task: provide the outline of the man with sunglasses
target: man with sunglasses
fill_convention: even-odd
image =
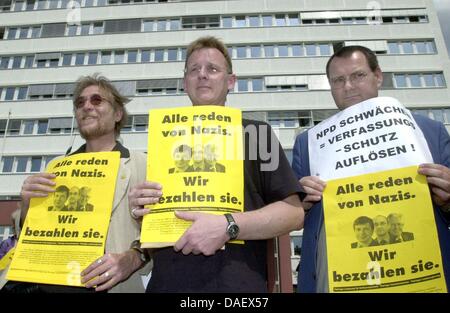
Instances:
[[[309,165],[308,140],[308,133],[304,132],[296,138],[293,154],[293,167],[303,191],[302,201],[306,212],[303,237],[301,262],[300,262],[297,288],[299,292],[328,292],[328,275],[326,245],[322,200],[322,194],[326,185],[324,181],[315,176],[311,176]],[[418,172],[427,176],[427,180],[430,187],[441,250],[447,285],[450,289],[450,248],[448,244],[450,240],[450,232],[448,228],[450,219],[450,137],[443,124],[422,116],[414,115],[414,118],[421,129],[427,142],[435,164],[424,164],[420,165]],[[332,95],[337,106],[341,110],[366,100],[377,97],[383,81],[383,75],[376,56],[370,49],[362,46],[348,46],[340,49],[329,59],[326,69]]]
[[[299,186],[278,141],[266,123],[242,119],[243,126],[252,125],[258,133],[257,139],[249,135],[245,135],[244,186],[244,212],[222,215],[183,211],[175,213],[176,217],[193,223],[173,246],[152,251],[154,265],[151,279],[147,287],[147,292],[267,292],[267,239],[286,234],[295,229],[300,229],[303,221],[303,210],[298,196]],[[213,37],[201,37],[188,46],[185,66],[184,87],[193,105],[225,105],[228,91],[233,88],[237,77],[233,74],[231,60],[227,48],[221,41]],[[143,205],[156,203],[164,190],[160,185],[154,182],[143,182],[132,189],[129,196],[131,207],[136,208],[136,215],[141,216],[149,212]],[[263,162],[256,146],[260,148],[265,145],[271,159],[278,162],[276,168],[264,170]],[[245,240],[245,244],[227,244],[232,239]],[[267,149],[269,144],[273,149]]]
[[[43,292],[88,292],[99,291],[120,292],[144,292],[144,287],[138,271],[148,261],[146,254],[137,247],[140,231],[140,224],[131,217],[127,199],[129,187],[146,179],[146,154],[130,151],[117,141],[121,129],[127,121],[127,113],[125,105],[129,100],[121,95],[106,77],[95,75],[86,76],[79,79],[75,88],[73,100],[74,112],[80,134],[87,142],[72,154],[92,152],[113,151],[119,151],[121,158],[113,204],[112,213],[106,241],[105,254],[86,268],[81,274],[81,280],[87,288],[38,284],[39,290]],[[55,191],[54,174],[46,173],[39,173],[29,177],[24,181],[21,192],[22,200],[20,204],[22,224],[26,216],[31,198],[36,197],[46,197]]]

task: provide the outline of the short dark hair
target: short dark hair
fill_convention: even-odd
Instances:
[[[355,220],[353,224],[353,228],[358,225],[369,224],[372,230],[374,229],[374,224],[371,218],[370,218],[366,216],[361,216],[356,219]]]
[[[201,37],[189,44],[188,48],[187,46],[185,65],[185,71],[186,69],[188,60],[192,53],[198,50],[206,48],[213,48],[219,50],[223,55],[227,63],[227,69],[228,73],[233,73],[231,58],[229,54],[226,45],[222,41],[215,37],[211,36],[204,36],[206,37]]]
[[[82,76],[77,80],[73,95],[73,99],[74,109],[77,100],[80,96],[84,89],[91,86],[98,86],[100,90],[106,93],[107,100],[111,102],[114,112],[122,111],[122,117],[120,121],[116,122],[115,127],[115,134],[118,138],[121,129],[125,126],[128,118],[128,114],[125,105],[130,99],[121,95],[114,85],[112,84],[110,80],[103,76],[98,73],[91,74],[93,75]]]
[[[65,196],[68,197],[69,191],[68,187],[64,185],[62,185],[58,186],[55,190],[55,192],[63,192],[67,195]]]
[[[178,146],[174,149],[173,153],[175,156],[175,153],[180,152],[178,153],[188,152],[190,156],[191,154],[192,156],[192,151],[191,147],[185,144]]]
[[[332,55],[328,61],[326,66],[326,70],[327,78],[330,78],[329,68],[333,59],[337,57],[340,58],[347,58],[351,56],[355,52],[360,52],[364,55],[371,70],[373,73],[379,66],[377,57],[373,51],[366,47],[358,45],[353,45],[351,46],[345,46],[341,48]]]

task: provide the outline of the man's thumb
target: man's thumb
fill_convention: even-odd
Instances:
[[[179,211],[175,211],[175,216],[178,218],[188,221],[194,221],[196,216],[196,214],[195,212]]]

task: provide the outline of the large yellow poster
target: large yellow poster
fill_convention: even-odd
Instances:
[[[8,280],[64,285],[81,286],[80,272],[96,259],[104,254],[104,249],[111,213],[117,175],[120,162],[120,152],[100,152],[98,153],[83,153],[52,161],[47,168],[47,172],[56,174],[55,191],[45,198],[35,198],[31,199],[30,207],[7,275]]]
[[[237,212],[243,211],[244,200],[243,171],[242,116],[240,110],[221,106],[197,106],[168,109],[150,110],[149,116],[148,156],[147,180],[159,182],[163,187],[163,195],[157,204],[150,206],[151,212],[144,217],[142,226],[141,241],[144,247],[160,247],[173,245],[192,223],[175,218],[174,211],[178,210],[197,211],[218,214]]]
[[[422,175],[417,174],[417,166],[398,169],[328,181],[323,196],[327,242],[329,285],[330,292],[447,292],[442,267],[442,261],[432,205],[426,178]]]

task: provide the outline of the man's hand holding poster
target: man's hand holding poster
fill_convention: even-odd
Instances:
[[[430,193],[424,176],[417,173],[417,164],[433,162],[423,134],[409,111],[394,98],[379,97],[351,106],[313,128],[308,133],[311,174],[328,182],[323,195],[325,233],[326,233],[329,292],[446,292],[438,239]]]
[[[141,241],[143,247],[161,247],[173,245],[193,222],[179,219],[175,216],[174,211],[193,211],[217,214],[237,212],[243,211],[244,201],[243,172],[242,118],[240,110],[219,106],[196,106],[170,109],[151,110],[149,114],[148,161],[147,180],[161,183],[163,194],[156,205],[147,206],[152,210],[144,217],[142,226]]]
[[[105,243],[109,225],[117,175],[120,161],[120,152],[100,152],[98,153],[83,153],[63,158],[55,159],[49,164],[46,172],[55,174],[55,191],[44,198],[32,198],[11,265],[7,275],[8,280],[64,285],[81,286],[80,272],[96,259],[104,254]]]

